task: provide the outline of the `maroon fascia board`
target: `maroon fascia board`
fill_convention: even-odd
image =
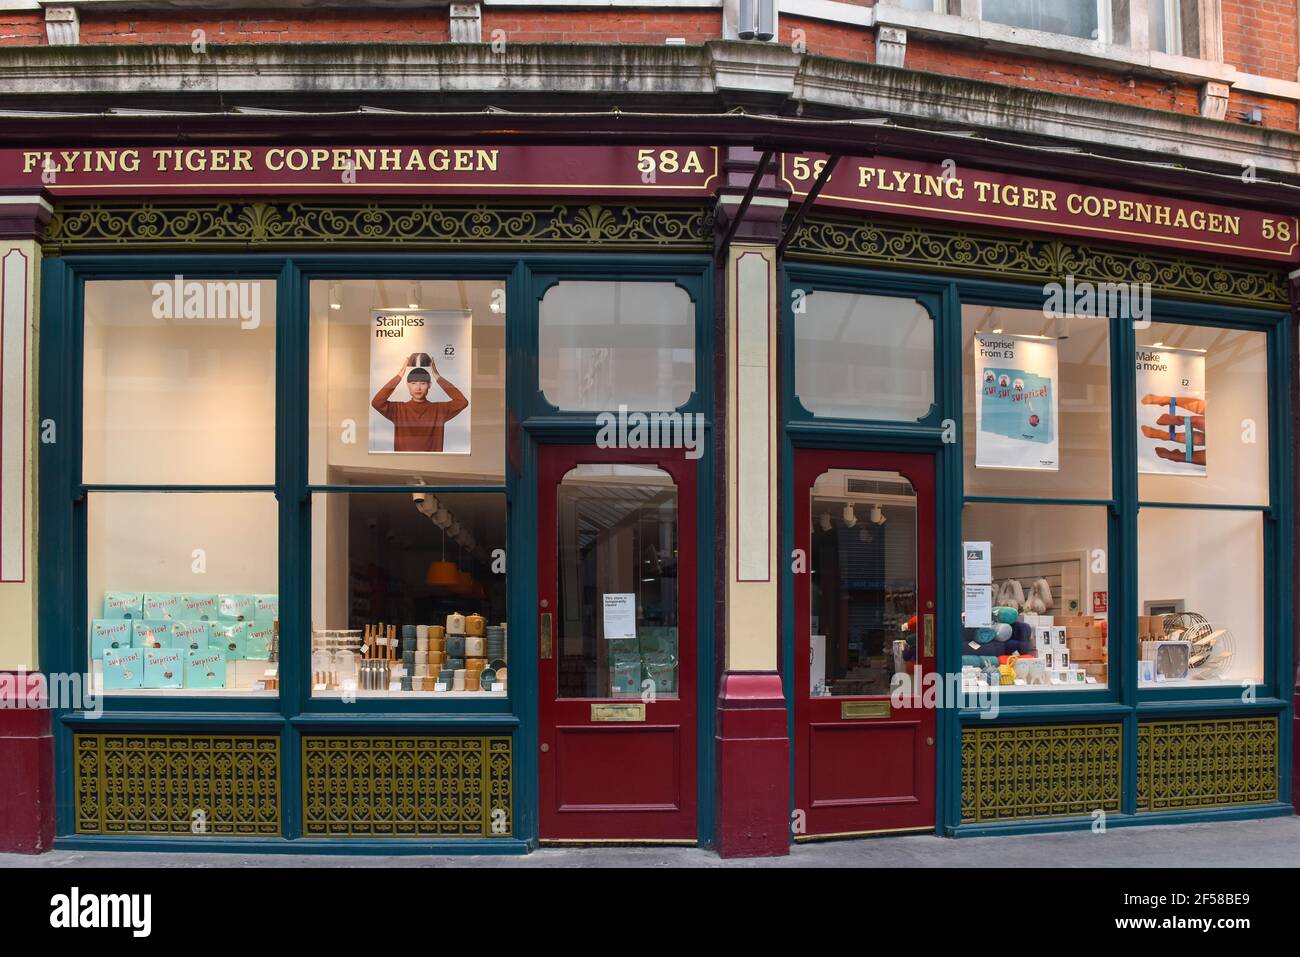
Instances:
[[[1277,212],[1300,213],[1300,187],[1274,182],[1241,183],[1238,169],[1215,173],[1070,152],[1064,152],[884,124],[851,126],[843,121],[792,120],[778,117],[730,114],[544,113],[465,113],[415,116],[353,112],[304,115],[242,115],[55,117],[0,117],[0,140],[12,147],[39,148],[141,145],[178,142],[196,145],[290,143],[294,145],[380,143],[488,143],[581,144],[633,142],[649,145],[745,145],[757,150],[837,152],[849,156],[890,155],[937,162],[946,159],[987,169],[1023,173],[1030,164],[1037,175],[1090,185],[1126,187],[1170,196]]]

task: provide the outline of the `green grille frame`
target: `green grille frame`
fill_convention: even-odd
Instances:
[[[1149,721],[1139,722],[1137,805],[1138,812],[1174,811],[1270,803],[1279,801],[1279,720],[1277,716]]]
[[[280,836],[282,795],[280,738],[276,736],[220,734],[198,735],[99,733],[74,734],[76,833],[110,835]]]
[[[400,838],[440,837],[513,837],[512,738],[502,735],[303,735],[302,742],[303,833],[305,837]]]
[[[1085,816],[1101,811],[1118,813],[1121,809],[1123,770],[1123,727],[1121,723],[1044,725],[962,728],[961,807],[963,824],[1065,816]]]

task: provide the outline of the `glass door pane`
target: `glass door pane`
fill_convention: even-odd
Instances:
[[[559,698],[639,698],[647,691],[660,698],[677,696],[678,672],[678,491],[670,476],[656,467],[623,465],[581,465],[567,473],[557,491],[558,591],[556,633]]]
[[[895,672],[910,672],[916,657],[917,569],[916,493],[909,480],[897,473],[833,469],[819,476],[812,493],[810,694],[815,697],[887,695]]]

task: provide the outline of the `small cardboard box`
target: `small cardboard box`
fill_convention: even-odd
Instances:
[[[215,651],[221,651],[225,656],[227,660],[236,659],[242,659],[246,657],[247,644],[250,622],[216,622],[213,627],[209,640],[209,649]]]
[[[1051,630],[1052,640],[1052,647],[1061,652],[1065,652],[1068,648],[1067,626],[1054,625]]]
[[[611,663],[611,677],[612,693],[626,695],[640,693],[641,665],[639,656],[631,655],[617,655]]]
[[[103,685],[106,690],[121,690],[142,688],[144,679],[143,656],[145,650],[136,648],[105,651],[103,658]]]
[[[218,598],[218,618],[223,621],[249,621],[253,620],[256,603],[256,596],[249,594],[220,594]]]
[[[201,689],[224,688],[226,680],[226,662],[224,654],[219,651],[204,650],[189,652],[186,657],[185,684],[187,688]]]
[[[218,602],[216,594],[198,593],[181,593],[181,611],[177,617],[187,620],[216,620],[218,616]]]
[[[173,621],[171,625],[171,635],[167,646],[184,652],[199,651],[207,651],[213,623],[206,621]]]
[[[259,594],[254,596],[254,611],[253,618],[257,621],[273,621],[279,619],[279,605],[278,594]]]
[[[181,617],[181,595],[173,593],[144,593],[142,607],[142,617],[151,620],[169,620]]]
[[[181,689],[184,685],[184,660],[185,652],[169,648],[155,649],[147,647],[144,651],[144,687],[162,689]]]
[[[142,617],[142,607],[143,597],[142,593],[128,592],[111,592],[105,592],[103,608],[103,619],[137,619]]]
[[[128,649],[132,646],[134,621],[127,619],[97,619],[92,622],[91,633],[91,660],[101,658],[106,650]]]
[[[136,648],[163,648],[169,645],[171,633],[171,622],[166,620],[152,620],[140,619],[133,622],[132,646]]]
[[[253,621],[244,623],[248,625],[244,658],[258,660],[269,660],[274,637],[275,625],[273,621]]]
[[[1105,647],[1100,637],[1068,638],[1068,650],[1072,659],[1078,662],[1097,662],[1105,660]]]

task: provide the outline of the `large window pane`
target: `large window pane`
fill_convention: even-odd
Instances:
[[[312,500],[312,694],[324,697],[504,697],[508,680],[506,605],[506,498],[498,493],[353,493],[317,493]]]
[[[1187,325],[1157,324],[1138,333],[1138,427],[1139,497],[1144,501],[1245,505],[1269,505],[1268,399],[1269,393],[1266,333]],[[1191,424],[1193,445],[1188,455],[1187,425]]]
[[[557,613],[558,696],[562,698],[638,698],[648,689],[659,697],[676,697],[678,686],[678,591],[678,495],[670,475],[657,468],[621,465],[582,465],[568,472],[557,489],[558,602]],[[629,606],[627,617],[611,615],[606,605],[615,595]],[[628,630],[624,634],[606,633],[611,621]]]
[[[1264,680],[1264,548],[1263,515],[1257,511],[1148,508],[1139,511],[1139,680],[1143,686],[1230,684]],[[1165,648],[1159,646],[1170,641],[1176,644]]]
[[[916,495],[909,481],[898,473],[832,470],[819,477],[812,491],[810,695],[817,696],[868,696],[889,694],[894,673],[911,673],[916,660],[917,568]]]
[[[964,621],[961,652],[963,667],[978,669],[1003,690],[1105,686],[1108,678],[1108,633],[1107,512],[1103,507],[1018,504],[970,503],[963,511],[963,541],[990,543],[992,622]],[[995,670],[1015,654],[1023,660],[1014,666],[1013,684],[1007,685]]]
[[[85,287],[84,362],[80,384],[83,403],[83,478],[89,484],[269,484],[274,481],[275,419],[275,282],[251,280],[196,280],[178,276],[155,279],[87,282]]]
[[[88,505],[88,591],[90,670],[99,687],[114,695],[230,695],[275,694],[278,686],[278,532],[276,499],[270,493],[92,493]]]
[[[539,305],[539,387],[549,402],[564,410],[613,411],[623,404],[630,409],[663,410],[678,408],[689,399],[695,387],[695,306],[684,289],[670,282],[628,282],[562,281],[548,288]]]
[[[816,416],[916,422],[929,412],[935,399],[934,364],[934,326],[929,313],[919,302],[909,299],[815,290],[796,300],[794,323],[795,338],[795,389],[802,406]]]
[[[1097,0],[983,0],[982,15],[985,20],[1007,25],[1090,39],[1100,39]]]
[[[971,495],[1047,498],[1109,498],[1111,486],[1111,413],[1108,322],[1103,319],[1074,319],[1067,328],[1039,311],[968,305],[962,309],[965,493]],[[1037,434],[1009,430],[990,405],[982,423],[977,415],[977,401],[984,382],[976,376],[977,352],[981,342],[994,351],[1015,336],[1039,337],[1039,352],[1055,352],[1057,405],[1035,410],[1041,418]],[[1013,383],[1027,372],[1046,376],[1042,369],[1001,368],[996,360],[983,359],[984,372],[1009,372]],[[1056,467],[1034,468],[1043,448],[1050,448],[1049,438],[1056,441]]]
[[[314,484],[398,484],[421,481],[455,484],[504,483],[505,415],[505,294],[503,282],[491,280],[365,280],[320,280],[311,282],[310,479]]]

